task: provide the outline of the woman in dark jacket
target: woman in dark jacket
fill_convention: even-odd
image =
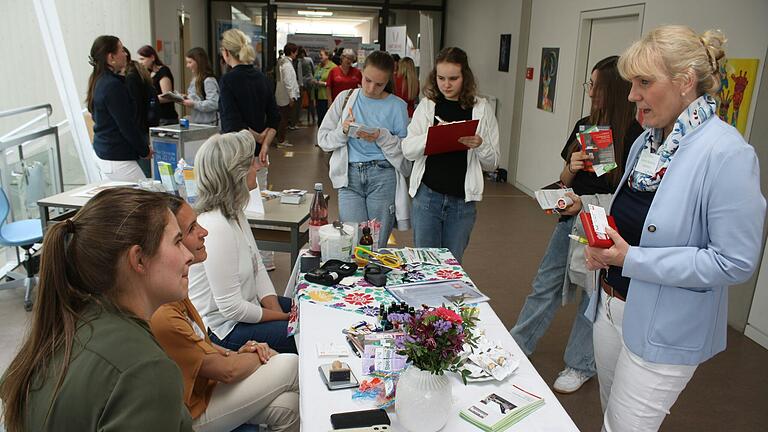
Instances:
[[[125,78],[117,73],[126,67],[127,57],[119,39],[114,36],[100,36],[94,42],[91,49],[89,62],[94,67],[89,81],[86,103],[94,122],[94,137],[93,142],[94,150],[99,159],[99,166],[103,177],[111,180],[136,182],[145,177],[137,162],[141,158],[151,158],[151,152],[147,139],[142,133],[135,119],[135,107],[134,102],[125,83]]]

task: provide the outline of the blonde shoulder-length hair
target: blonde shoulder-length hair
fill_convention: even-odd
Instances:
[[[691,78],[696,81],[698,95],[708,94],[715,96],[721,87],[720,68],[725,58],[725,52],[723,48],[727,38],[718,30],[709,30],[700,35],[689,27],[680,25],[667,25],[655,28],[639,40],[633,43],[621,56],[618,63],[619,72],[624,79],[629,80],[638,77],[660,78],[665,77],[673,81],[679,81],[692,74]]]
[[[195,157],[195,167],[198,189],[198,200],[195,205],[196,209],[199,213],[220,210],[224,217],[229,220],[235,220],[243,211],[249,200],[249,191],[246,178],[254,157],[256,145],[254,138],[249,131],[244,130],[236,133],[219,134],[212,136],[201,146]]]

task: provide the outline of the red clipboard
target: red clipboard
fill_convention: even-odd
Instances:
[[[471,120],[432,126],[428,130],[426,146],[424,152],[425,155],[431,155],[468,150],[468,147],[458,142],[459,137],[474,136],[479,124],[479,119]]]

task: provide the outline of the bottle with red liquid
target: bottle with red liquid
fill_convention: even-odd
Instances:
[[[322,183],[315,183],[314,187],[315,191],[313,200],[310,209],[309,236],[310,252],[316,255],[320,255],[319,229],[324,225],[328,224],[328,207],[327,202],[323,193],[323,187]]]

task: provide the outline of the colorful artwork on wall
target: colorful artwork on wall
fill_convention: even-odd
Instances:
[[[559,56],[559,48],[542,48],[539,89],[538,90],[537,107],[545,111],[553,112]]]
[[[750,106],[758,69],[759,59],[727,59],[720,67],[721,87],[717,98],[719,102],[718,115],[721,119],[735,127],[744,135],[746,131]]]

